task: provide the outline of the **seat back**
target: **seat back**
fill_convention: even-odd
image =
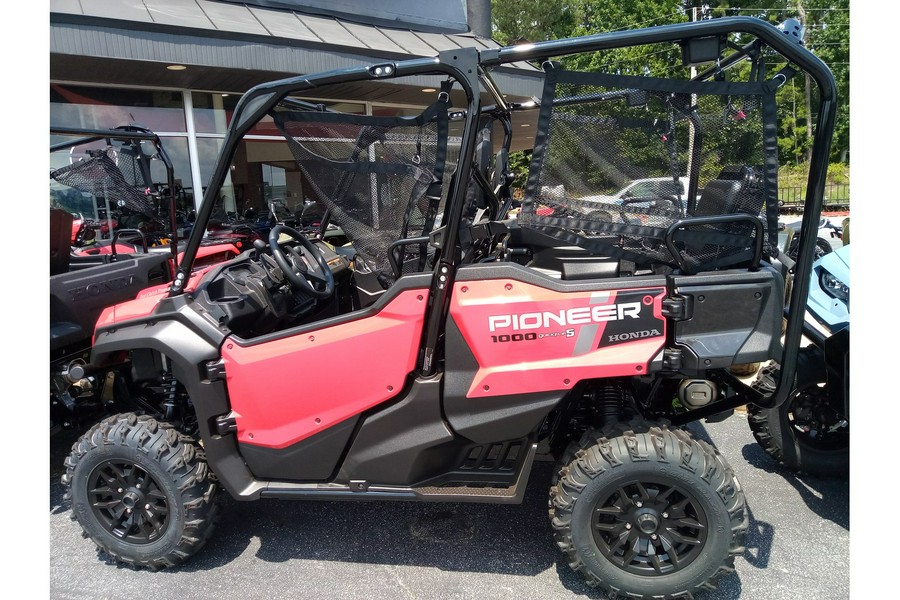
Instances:
[[[71,250],[73,214],[61,209],[50,209],[50,276],[67,272],[69,268],[69,262]]]
[[[734,214],[738,206],[738,202],[742,189],[742,181],[734,180],[715,179],[708,182],[699,198],[693,216],[711,216],[727,214]]]

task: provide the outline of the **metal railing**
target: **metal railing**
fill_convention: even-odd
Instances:
[[[849,210],[850,204],[850,188],[849,184],[827,184],[824,189],[823,204],[823,209],[836,210]],[[802,210],[804,202],[805,187],[779,187],[778,192],[779,200],[783,211],[798,211]]]

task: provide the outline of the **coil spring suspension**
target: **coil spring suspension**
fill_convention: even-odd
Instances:
[[[627,393],[625,387],[622,382],[618,381],[603,383],[596,391],[594,397],[594,401],[601,418],[603,425],[627,419],[630,413]]]
[[[169,370],[162,374],[162,384],[164,400],[162,406],[165,420],[171,423],[175,421],[176,415],[178,410],[177,401],[177,381]]]

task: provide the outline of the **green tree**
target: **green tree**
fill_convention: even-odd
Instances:
[[[605,0],[546,0],[542,2],[519,0],[492,0],[493,36],[502,43],[531,42],[683,22],[696,18],[715,18],[740,15],[760,18],[776,25],[791,17],[800,19],[806,28],[805,45],[831,68],[836,80],[838,92],[838,112],[831,156],[832,162],[848,162],[849,146],[849,0],[753,0],[747,4],[723,0],[632,0],[628,2]],[[809,113],[818,105],[818,92],[813,84],[800,74],[778,91],[779,158],[782,165],[805,166],[812,143],[812,127],[818,115]],[[564,66],[572,70],[655,76],[686,76],[687,68],[682,65],[679,48],[671,43],[659,46],[627,48],[560,58]],[[749,73],[749,64],[745,62],[732,68],[727,75],[734,80],[745,80]],[[769,73],[782,66],[771,61]],[[517,164],[528,164],[524,159]]]
[[[571,36],[577,20],[577,7],[572,0],[491,0],[491,12],[493,36],[498,42],[507,45],[548,40]]]
[[[733,7],[731,2],[711,0],[706,2],[688,0],[688,5],[705,4],[709,7],[707,13],[711,18],[741,15],[763,18],[774,24],[780,23],[789,18],[798,18],[805,27],[805,46],[830,67],[836,80],[838,96],[837,116],[831,154],[831,162],[849,162],[849,53],[850,49],[849,28],[849,0],[754,0],[748,3],[738,3]],[[809,105],[815,106],[817,93],[812,83],[801,77],[792,83],[790,91],[785,88],[779,94],[783,106],[786,102],[797,109],[792,111],[789,122],[784,111],[780,115],[780,130],[785,137],[781,140],[782,160],[794,162],[807,159],[810,146],[811,125],[818,115],[809,115]],[[807,103],[807,90],[810,99]]]

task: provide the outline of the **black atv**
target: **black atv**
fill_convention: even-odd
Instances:
[[[142,400],[95,425],[74,444],[63,475],[76,521],[106,555],[124,564],[155,569],[181,564],[208,542],[216,522],[220,490],[239,500],[388,500],[519,503],[538,454],[558,461],[548,492],[549,516],[563,559],[592,585],[632,598],[683,598],[711,587],[743,552],[749,516],[743,490],[724,456],[684,428],[693,421],[723,419],[747,403],[774,408],[787,400],[797,367],[803,315],[815,239],[801,239],[784,339],[782,333],[787,267],[778,248],[778,89],[800,73],[820,87],[803,227],[812,230],[820,212],[836,105],[834,78],[826,66],[782,30],[752,18],[727,18],[496,49],[460,48],[427,58],[373,64],[262,84],[245,93],[238,105],[174,280],[165,292],[123,303],[100,314],[85,374],[122,381],[115,401]],[[304,190],[290,190],[325,207],[317,234],[309,236],[281,223],[239,256],[197,274],[190,270],[241,140],[262,118],[274,124],[302,176]],[[424,83],[438,90],[418,116],[388,117],[338,113],[303,97],[339,98],[362,83],[421,94]],[[678,200],[617,203],[613,194],[635,180],[671,177]],[[782,375],[770,394],[762,394],[730,373],[732,365],[778,360]],[[523,205],[515,218],[509,152],[518,148],[533,149]],[[526,60],[532,64],[537,93],[501,89],[505,69]],[[645,53],[669,53],[671,72],[650,74],[627,59]],[[331,223],[340,227],[353,245],[340,251],[322,239]],[[607,69],[578,70],[587,62]]]

